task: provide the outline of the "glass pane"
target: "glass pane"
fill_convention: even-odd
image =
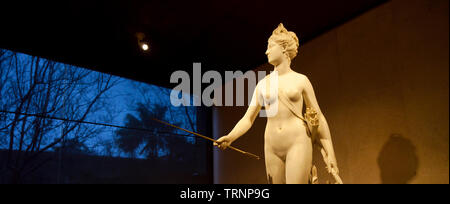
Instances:
[[[156,122],[153,118],[167,122],[191,131],[198,131],[197,117],[202,113],[193,106],[187,107],[175,107],[170,104],[170,89],[118,77],[3,49],[0,50],[0,183],[206,183],[210,182],[207,167],[207,143],[184,131]]]

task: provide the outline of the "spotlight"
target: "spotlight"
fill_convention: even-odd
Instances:
[[[142,44],[141,48],[145,51],[146,51],[150,48],[149,47],[146,43],[142,43]]]
[[[136,35],[138,45],[142,51],[146,52],[149,51],[150,47],[148,42],[150,41],[145,37],[145,34],[141,32],[137,32]]]

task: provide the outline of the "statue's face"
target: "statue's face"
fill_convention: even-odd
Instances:
[[[275,66],[279,65],[284,59],[284,57],[283,48],[277,43],[271,40],[268,42],[268,46],[265,54],[267,55],[269,63]]]

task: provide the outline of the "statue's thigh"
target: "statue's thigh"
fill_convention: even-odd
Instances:
[[[269,151],[265,151],[265,156],[266,170],[268,182],[272,184],[282,184],[286,183],[285,170],[285,163],[283,160],[273,153]]]
[[[291,184],[307,184],[312,164],[312,145],[307,143],[299,143],[292,146],[288,152],[286,159],[286,183]]]

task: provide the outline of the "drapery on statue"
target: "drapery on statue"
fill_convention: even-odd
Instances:
[[[273,32],[268,41],[268,47],[266,53],[269,63],[274,66],[274,71],[258,83],[252,97],[252,101],[245,114],[228,135],[220,138],[213,144],[223,150],[248,131],[264,104],[266,111],[276,106],[277,110],[275,115],[268,116],[265,132],[265,161],[267,177],[269,183],[279,184],[288,183],[300,184],[317,183],[317,171],[312,162],[313,146],[317,145],[320,149],[328,171],[332,174],[338,184],[343,182],[340,178],[328,124],[318,105],[312,85],[306,76],[292,70],[290,66],[292,60],[298,53],[299,41],[295,33],[288,31],[281,23]],[[266,85],[270,86],[270,77],[277,73],[277,94],[271,94]],[[304,116],[302,113],[303,101],[307,107]]]

